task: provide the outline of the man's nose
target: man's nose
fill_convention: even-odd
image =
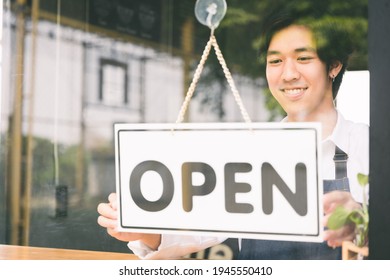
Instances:
[[[296,64],[293,60],[289,59],[285,61],[282,74],[282,79],[287,82],[299,79],[300,75]]]

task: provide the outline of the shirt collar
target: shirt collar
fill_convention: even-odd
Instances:
[[[349,150],[349,146],[348,139],[349,138],[345,137],[346,133],[349,129],[348,121],[347,121],[339,111],[337,111],[337,121],[335,126],[331,135],[324,139],[324,142],[328,141],[332,142],[346,153],[348,154]]]
[[[323,143],[326,143],[328,141],[332,142],[346,153],[348,154],[349,150],[348,138],[345,137],[345,134],[349,129],[348,121],[344,118],[342,114],[337,109],[337,119],[336,124],[331,134],[327,138],[323,140]],[[287,117],[286,117],[284,118],[283,118],[282,122],[287,122]]]

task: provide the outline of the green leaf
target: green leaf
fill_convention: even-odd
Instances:
[[[361,186],[363,187],[367,185],[369,180],[369,176],[361,173],[358,173],[357,176],[358,181]]]
[[[329,229],[334,230],[338,229],[345,225],[345,224],[349,222],[348,218],[349,220],[350,211],[347,211],[344,207],[338,206],[333,212],[329,218],[327,226]]]
[[[351,213],[350,211],[349,220],[356,225],[360,225],[359,224],[363,225],[365,220],[365,215],[361,209],[356,209],[358,210],[353,210]]]

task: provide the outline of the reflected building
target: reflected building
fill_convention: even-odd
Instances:
[[[113,135],[113,123],[167,123],[175,121],[207,37],[199,37],[194,26],[193,1],[160,0],[131,0],[40,1],[3,1],[3,41],[1,109],[1,139],[0,202],[3,206],[0,210],[0,242],[4,243],[51,247],[76,248],[98,250],[127,250],[123,244],[112,245],[112,241],[96,224],[96,205],[115,190]],[[229,89],[216,81],[201,84],[192,101],[186,118],[187,122],[226,122],[243,121],[238,107]],[[253,121],[266,121],[268,116],[262,91],[264,84],[261,78],[256,79],[236,74],[234,78],[248,112]],[[67,186],[67,215],[59,220],[54,211],[58,202],[55,194],[56,186]],[[101,232],[93,238],[89,238],[93,231]],[[208,96],[207,103],[202,96]],[[212,100],[218,100],[217,105]]]

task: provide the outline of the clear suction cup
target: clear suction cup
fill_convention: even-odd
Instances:
[[[219,24],[224,17],[227,9],[227,5],[225,0],[197,0],[195,7],[195,15],[198,21],[202,24],[207,26],[212,30],[218,27]]]

